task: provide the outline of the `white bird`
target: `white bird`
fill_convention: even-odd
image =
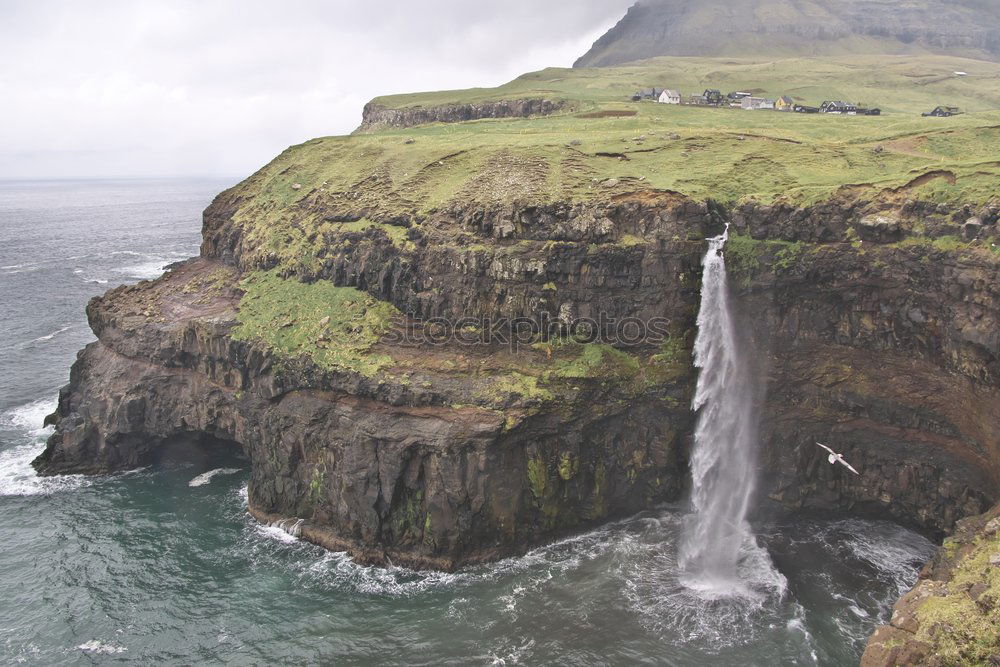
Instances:
[[[834,464],[839,463],[843,465],[856,475],[860,475],[860,473],[845,460],[841,454],[835,452],[829,447],[818,442],[816,444],[829,452],[828,460],[830,464]]]

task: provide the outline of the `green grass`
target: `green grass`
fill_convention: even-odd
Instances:
[[[955,204],[980,204],[995,198],[1000,170],[1000,110],[1000,81],[1000,65],[936,56],[904,58],[866,57],[757,62],[737,59],[662,58],[631,67],[599,69],[551,69],[529,74],[499,88],[415,94],[378,99],[388,106],[431,105],[541,95],[573,101],[574,112],[544,117],[430,125],[349,136],[318,138],[289,149],[234,190],[240,198],[232,220],[242,231],[245,265],[314,275],[324,258],[345,245],[388,242],[404,253],[414,249],[403,224],[452,208],[604,202],[639,192],[672,192],[698,200],[712,199],[729,204],[751,199],[767,204],[809,205],[846,191],[855,197],[926,200]],[[845,117],[673,106],[629,101],[631,91],[650,85],[679,87],[683,90],[758,88],[771,95],[784,93],[815,103],[832,97],[867,102],[887,110],[883,117]],[[922,118],[919,113],[942,103],[957,104],[975,113],[948,119]],[[630,110],[631,117],[583,117],[602,110]],[[359,222],[339,223],[326,219],[333,213]],[[950,74],[960,68],[974,75],[958,79]],[[619,241],[625,245],[642,242],[630,236]]]
[[[995,601],[1000,599],[1000,568],[990,565],[990,558],[1000,551],[1000,537],[978,537],[971,551],[958,561],[946,595],[929,597],[918,607],[916,614],[920,621],[917,639],[931,644],[936,654],[947,664],[988,664],[1000,651],[1000,607],[994,604],[985,611],[972,600],[967,592],[972,585],[981,584],[986,586],[985,597]]]
[[[678,89],[686,96],[700,93],[708,87],[725,91],[752,89],[772,98],[785,94],[796,100],[817,105],[826,99],[842,99],[870,104],[894,113],[921,113],[941,104],[957,105],[969,111],[981,111],[1000,108],[1000,68],[997,64],[947,56],[913,56],[863,55],[814,58],[734,58],[664,57],[612,68],[551,68],[526,74],[500,87],[393,95],[376,98],[374,103],[391,108],[423,107],[511,99],[544,98],[577,102],[581,109],[627,100],[636,90],[652,87]],[[964,78],[954,77],[955,70],[968,71],[972,76]]]
[[[329,370],[348,370],[370,377],[391,363],[391,358],[385,355],[373,354],[369,351],[389,329],[392,319],[400,314],[395,308],[354,289],[336,287],[325,281],[309,284],[281,277],[274,271],[253,273],[241,283],[245,293],[240,302],[233,337],[238,340],[261,341],[281,359],[307,358],[321,368]]]
[[[548,377],[564,379],[611,378],[619,379],[633,377],[639,372],[639,362],[635,357],[623,351],[616,349],[609,345],[593,343],[582,345],[571,344],[571,348],[579,348],[579,352],[574,356],[559,359],[553,364]]]
[[[543,403],[555,399],[554,394],[544,386],[544,382],[540,378],[515,371],[510,371],[503,375],[498,375],[482,397],[492,401],[504,402],[508,396],[518,396],[531,402]]]

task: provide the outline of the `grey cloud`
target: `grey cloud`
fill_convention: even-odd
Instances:
[[[399,92],[496,85],[522,73],[549,66],[567,66],[624,13],[631,0],[510,0],[502,4],[438,0],[420,2],[268,1],[110,0],[103,2],[13,0],[0,7],[0,178],[226,174],[248,174],[287,146],[314,136],[348,133],[359,123],[361,105],[374,96]]]

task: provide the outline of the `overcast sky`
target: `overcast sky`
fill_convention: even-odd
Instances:
[[[417,1],[271,0],[1,0],[0,5],[0,178],[49,178],[200,175],[242,176],[251,173],[289,145],[317,136],[349,133],[359,124],[362,104],[379,94],[497,85],[526,72],[550,66],[568,66],[623,15],[631,0],[423,0]]]

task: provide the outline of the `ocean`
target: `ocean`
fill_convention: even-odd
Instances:
[[[246,511],[247,462],[225,451],[212,461],[172,461],[126,474],[95,478],[37,478],[29,467],[51,430],[42,428],[78,350],[94,340],[83,311],[88,299],[119,284],[157,277],[166,265],[198,253],[201,211],[230,182],[218,180],[0,182],[0,468],[0,663],[49,665],[144,664],[531,665],[856,665],[870,633],[888,618],[894,600],[915,582],[918,569],[935,547],[921,535],[889,522],[834,517],[758,522],[753,527],[773,566],[767,587],[735,599],[713,599],[691,593],[678,581],[677,548],[684,506],[668,505],[535,550],[523,557],[449,574],[363,567],[251,520]]]

